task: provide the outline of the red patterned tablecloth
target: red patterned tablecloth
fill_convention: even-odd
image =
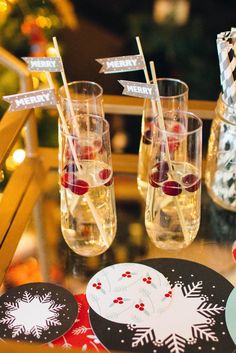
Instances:
[[[68,349],[77,348],[81,348],[82,351],[93,350],[96,352],[108,352],[104,346],[103,346],[95,335],[91,327],[89,320],[89,316],[88,312],[89,310],[89,306],[85,294],[74,295],[78,305],[78,315],[76,320],[70,330],[66,332],[66,334],[50,343],[50,346],[61,346]]]

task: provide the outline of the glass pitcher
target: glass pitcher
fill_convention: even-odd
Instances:
[[[208,192],[211,197],[216,204],[228,210],[236,212],[236,106],[226,104],[223,99],[222,95],[220,95],[215,111],[215,117],[212,124],[208,148],[206,170],[205,179]]]

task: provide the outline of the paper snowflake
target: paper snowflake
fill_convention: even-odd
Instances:
[[[35,338],[40,338],[43,332],[44,331],[48,330],[50,326],[58,326],[62,324],[58,319],[59,311],[66,305],[62,304],[56,304],[54,300],[51,299],[51,292],[48,292],[42,295],[31,295],[28,291],[24,291],[22,298],[15,299],[15,302],[4,302],[6,309],[5,316],[0,321],[0,323],[8,326],[8,328],[12,330],[12,338],[15,338],[22,334],[28,335],[32,334]]]
[[[208,297],[201,294],[202,288],[202,282],[198,281],[197,283],[192,283],[184,287],[182,283],[176,283],[172,290],[173,295],[171,303],[167,310],[160,312],[147,323],[146,327],[142,327],[137,325],[128,325],[128,329],[133,330],[134,334],[132,340],[132,347],[144,346],[147,343],[152,342],[154,346],[167,346],[170,353],[183,353],[187,344],[195,345],[198,339],[209,341],[217,342],[218,338],[212,328],[214,326],[215,322],[214,316],[224,311],[224,307],[221,307],[216,304],[212,304],[208,302]]]

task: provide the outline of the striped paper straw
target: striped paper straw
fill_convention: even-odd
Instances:
[[[217,37],[217,48],[219,60],[220,72],[220,77],[223,94],[223,98],[226,104],[230,105],[236,103],[236,58],[235,53],[234,46],[236,39],[236,29],[232,27],[231,31],[221,32]]]

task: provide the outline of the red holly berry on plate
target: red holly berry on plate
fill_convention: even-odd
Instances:
[[[135,308],[139,310],[140,311],[144,311],[144,305],[145,307],[144,303],[139,303],[141,304],[135,304]]]
[[[143,281],[147,283],[147,284],[151,284],[152,283],[152,279],[149,275],[148,277],[143,278]]]
[[[131,272],[130,271],[126,271],[126,272],[122,274],[122,277],[131,278],[132,276]]]

